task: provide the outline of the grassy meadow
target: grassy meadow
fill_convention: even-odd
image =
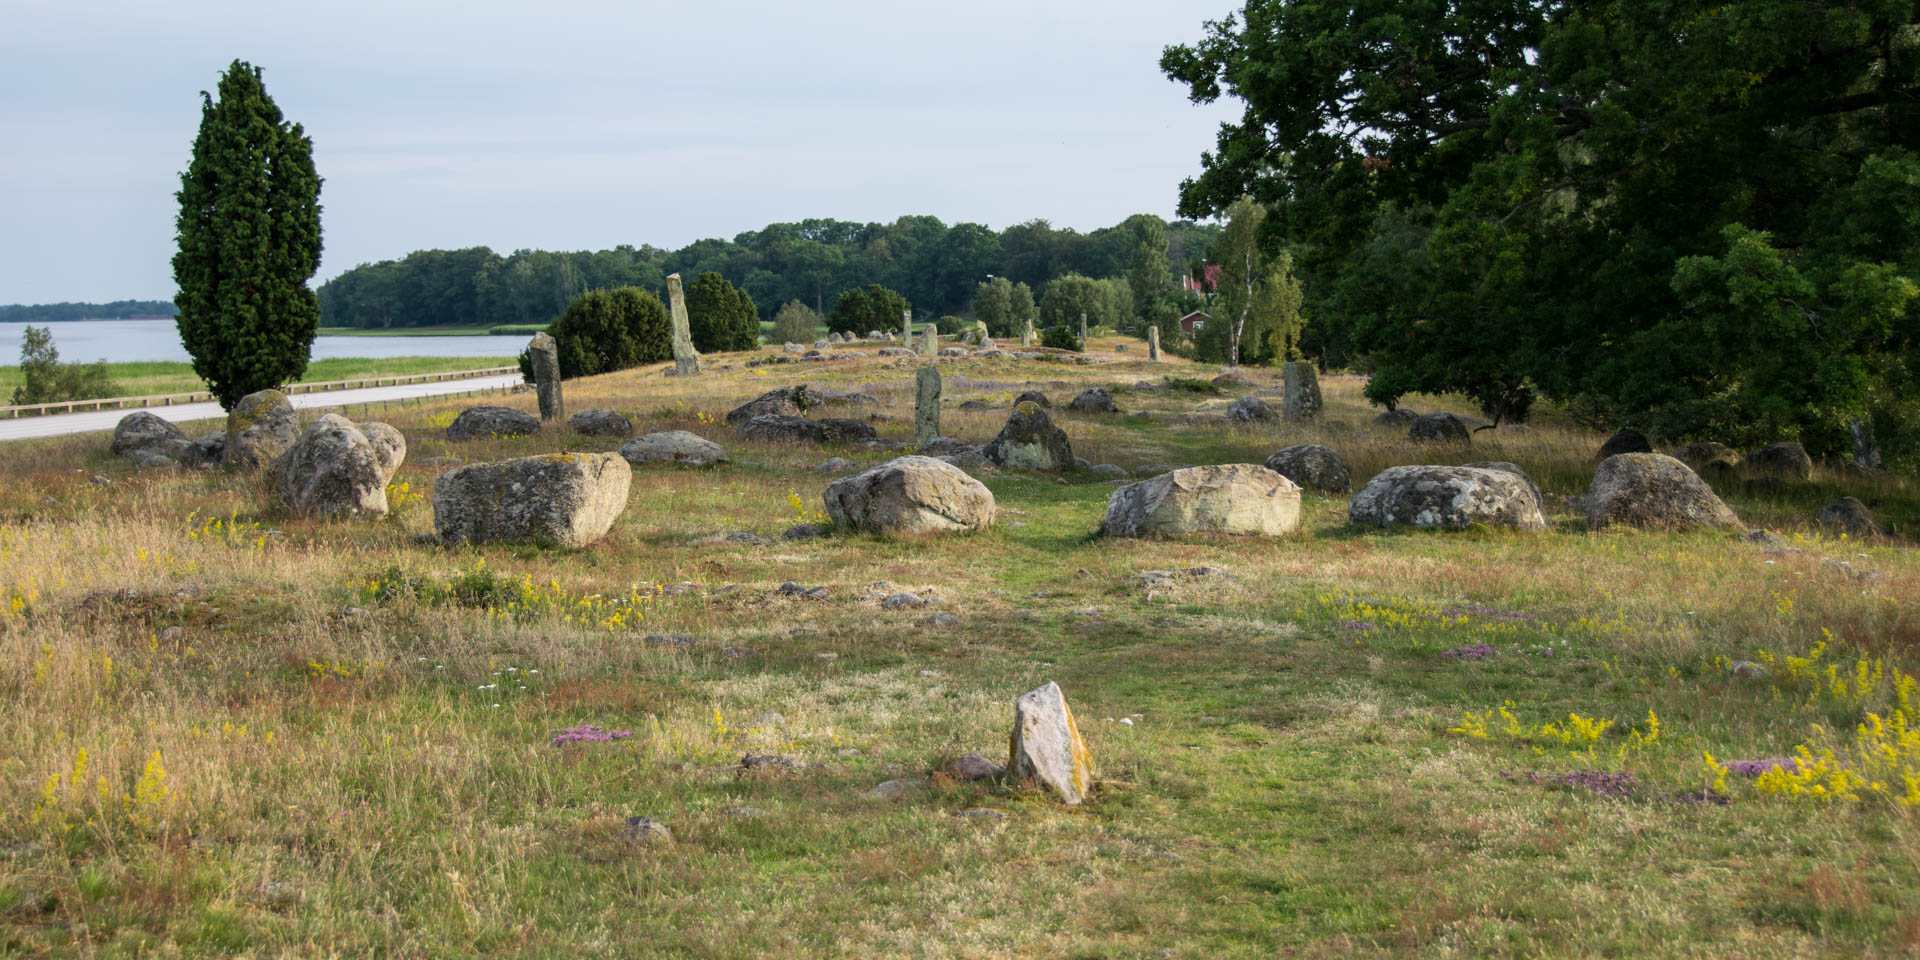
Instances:
[[[1584,492],[1602,438],[1542,415],[1530,432],[1479,432],[1470,449],[1418,447],[1373,424],[1356,378],[1328,377],[1326,425],[1223,425],[1215,417],[1235,395],[1130,386],[1218,372],[1177,361],[1149,366],[1138,343],[1103,365],[971,360],[944,363],[946,435],[986,441],[1022,389],[1044,389],[1079,456],[1122,466],[1258,461],[1293,442],[1326,442],[1364,479],[1392,464],[1514,460],[1545,489],[1550,531],[1379,532],[1348,529],[1345,498],[1306,493],[1300,532],[1284,538],[1109,541],[1093,538],[1113,485],[1093,477],[985,472],[1000,518],[982,534],[906,543],[843,534],[787,542],[786,527],[820,519],[825,457],[877,464],[880,452],[747,444],[720,418],[769,387],[802,382],[879,397],[885,438],[911,437],[912,368],[877,359],[746,368],[746,355],[712,355],[701,378],[664,379],[658,366],[567,383],[568,409],[613,408],[645,430],[688,429],[725,445],[733,463],[709,470],[637,468],[627,509],[606,541],[584,551],[426,546],[436,456],[476,460],[619,445],[552,425],[543,436],[449,444],[455,401],[350,411],[399,426],[410,440],[387,521],[317,523],[286,516],[252,477],[131,472],[108,454],[104,434],[5,445],[0,465],[0,956],[1319,957],[1898,957],[1920,952],[1920,731],[1913,675],[1920,670],[1920,562],[1907,539],[1850,540],[1813,527],[1813,511],[1840,493],[1857,494],[1900,531],[1920,530],[1920,484],[1820,467],[1812,483],[1727,496],[1744,521],[1780,534],[1771,546],[1738,533],[1589,532],[1561,501]],[[942,764],[969,751],[1004,761],[1014,697],[1051,679],[1065,688],[1098,769],[1093,799],[1072,810],[1010,782],[952,780]],[[1108,385],[1128,417],[1067,414],[1063,404],[1085,385]],[[772,775],[740,769],[746,753],[778,753],[804,765]],[[554,732],[587,724],[628,736],[553,747]],[[1143,586],[1136,573],[1207,566],[1223,571]],[[635,839],[628,819],[659,820],[672,841]],[[877,598],[906,590],[939,602],[888,609]],[[779,593],[785,581],[829,588],[824,601]],[[1470,412],[1460,399],[1419,397],[1408,406]],[[870,793],[896,778],[915,781],[904,800]],[[1799,755],[1799,761],[1755,777],[1747,763]]]
[[[459,357],[410,356],[389,358],[336,358],[311,361],[300,382],[320,382],[362,378],[460,371],[514,365],[515,357]],[[123,362],[106,364],[120,396],[148,396],[206,391],[206,386],[188,362]],[[0,399],[8,396],[23,382],[20,366],[0,364]]]

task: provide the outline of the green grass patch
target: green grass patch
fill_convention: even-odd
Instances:
[[[300,382],[317,382],[483,369],[514,365],[514,357],[457,357],[408,356],[389,358],[336,358],[311,361]],[[141,396],[199,392],[207,389],[203,381],[193,372],[191,364],[175,362],[126,362],[107,364],[112,379],[119,389],[118,396]],[[0,396],[10,396],[13,389],[23,383],[18,365],[0,366]]]

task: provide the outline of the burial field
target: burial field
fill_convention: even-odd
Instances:
[[[1093,337],[1087,352],[861,341],[706,356],[499,396],[298,415],[262,395],[196,431],[134,420],[119,431],[0,447],[0,918],[0,955],[1041,957],[1502,956],[1893,957],[1920,951],[1920,559],[1920,487],[1910,478],[1808,460],[1791,449],[1673,451],[1580,428],[1549,408],[1520,430],[1481,424],[1459,397],[1409,397],[1410,412],[1369,407],[1355,377],[1152,361],[1142,340]]]

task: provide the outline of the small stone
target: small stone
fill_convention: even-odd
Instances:
[[[852,469],[852,463],[845,458],[836,456],[828,459],[814,468],[814,472],[824,474],[844,473]]]
[[[627,819],[626,824],[628,839],[639,843],[671,843],[673,839],[671,832],[664,823],[647,816],[634,816]]]
[[[351,618],[368,616],[370,612],[365,609],[353,606],[349,606],[341,609],[339,614],[343,617]]]
[[[725,815],[736,818],[749,819],[761,818],[769,815],[765,809],[751,806],[731,806],[721,810]]]
[[[645,636],[644,643],[651,646],[669,646],[677,648],[688,648],[696,645],[699,641],[693,635],[681,633],[674,634],[660,634]]]
[[[821,526],[809,523],[801,523],[788,528],[781,534],[783,540],[799,540],[814,539],[823,535],[825,531]]]
[[[916,793],[924,785],[922,781],[907,778],[884,781],[867,792],[872,798],[894,801],[904,800]]]
[[[960,622],[960,617],[949,613],[941,612],[930,615],[921,621],[924,626],[940,626],[951,625]]]
[[[805,769],[807,765],[802,761],[786,756],[775,754],[748,753],[744,755],[739,765],[739,769],[742,773],[763,774],[780,774],[797,772]]]
[[[1006,771],[1004,766],[976,753],[968,753],[950,761],[942,767],[942,772],[956,780],[963,781],[975,781],[1000,776]]]
[[[958,811],[954,814],[955,818],[974,820],[997,821],[1006,819],[1009,815],[1002,811],[986,808],[972,808]]]
[[[839,658],[839,654],[835,652],[821,652],[815,654],[816,659],[822,662],[834,662]]]
[[[908,592],[902,592],[887,596],[881,602],[883,607],[891,609],[925,605],[928,601],[916,594]]]
[[[180,626],[169,626],[158,632],[158,639],[163,642],[168,642],[180,639],[184,634],[184,628]]]
[[[728,542],[744,543],[755,545],[763,545],[769,542],[765,538],[749,532],[735,532],[725,535],[724,540]]]
[[[722,655],[729,659],[737,659],[757,655],[757,651],[751,647],[739,646],[727,646],[722,648]]]

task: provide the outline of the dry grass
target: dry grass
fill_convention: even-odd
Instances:
[[[729,355],[698,380],[662,379],[655,368],[567,384],[568,406],[628,412],[643,429],[688,429],[724,443],[735,461],[719,471],[639,470],[629,507],[606,542],[583,552],[422,547],[427,503],[380,523],[312,523],[283,515],[243,476],[128,474],[95,436],[14,444],[0,460],[0,855],[1,952],[26,954],[926,956],[1612,955],[1901,956],[1920,936],[1920,824],[1897,802],[1807,803],[1731,783],[1728,807],[1668,800],[1702,784],[1702,751],[1730,760],[1785,755],[1818,722],[1842,738],[1879,699],[1845,703],[1783,675],[1739,679],[1727,661],[1806,654],[1828,631],[1842,672],[1865,654],[1894,676],[1913,672],[1920,565],[1903,542],[1852,543],[1822,536],[1806,518],[1844,485],[1896,520],[1916,514],[1912,482],[1822,475],[1809,487],[1733,505],[1795,539],[1796,552],[1771,554],[1735,535],[1586,532],[1556,505],[1548,534],[1357,534],[1344,528],[1344,501],[1309,494],[1301,533],[1275,541],[1107,542],[1090,539],[1111,487],[1091,479],[989,474],[1003,521],[985,534],[911,544],[842,536],[753,547],[721,539],[734,530],[776,537],[827,482],[810,465],[838,453],[864,466],[883,454],[742,444],[718,418],[769,387],[801,381],[876,395],[889,439],[910,433],[910,371],[876,360],[750,369]],[[1364,477],[1393,463],[1509,459],[1526,467],[1554,499],[1581,492],[1600,438],[1548,421],[1526,434],[1479,435],[1471,451],[1418,450],[1372,425],[1354,380],[1329,378],[1329,427],[1229,428],[1191,421],[1212,399],[1169,391],[1115,391],[1122,408],[1154,419],[1059,416],[1081,456],[1122,465],[1255,461],[1292,442],[1328,442]],[[1079,811],[1013,788],[929,776],[944,757],[1003,751],[1011,697],[1050,678],[1068,689],[1107,786]],[[965,361],[947,366],[947,434],[984,441],[1029,380],[1063,401],[1082,385],[1211,373],[1174,362],[1152,369],[1133,354],[1104,366]],[[637,620],[611,630],[551,611],[517,616],[368,589],[369,580],[477,578],[550,598],[651,591]],[[411,453],[397,480],[431,487],[430,455],[471,459],[615,445],[567,433],[454,446],[438,438],[456,403],[364,410],[405,430]],[[1527,728],[1579,714],[1615,722],[1592,751],[1448,730],[1505,702]],[[1524,778],[1583,769],[1631,772],[1638,788],[1627,800]],[[1233,573],[1146,594],[1126,582],[1137,570],[1208,564]],[[890,610],[863,598],[878,582],[943,598],[935,608]],[[633,733],[620,741],[548,747],[550,731],[587,722]],[[809,765],[779,776],[739,776],[743,753],[779,752]],[[878,801],[866,791],[898,776],[927,778],[912,800]],[[673,843],[635,842],[625,819],[642,814],[669,824]],[[832,589],[826,602],[775,595],[785,579]],[[1439,651],[1481,641],[1499,655],[1460,663]],[[1635,744],[1651,709],[1664,725],[1657,743]],[[951,409],[976,395],[998,405],[983,413]],[[654,634],[695,636],[690,647],[644,641]],[[1468,412],[1447,397],[1412,404]]]

